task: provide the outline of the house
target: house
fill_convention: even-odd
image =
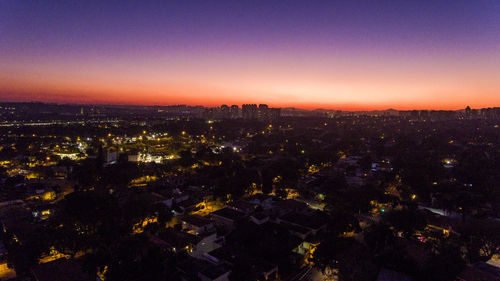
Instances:
[[[173,205],[176,204],[178,205],[185,201],[186,201],[191,197],[187,194],[182,192],[177,188],[174,189],[161,191],[157,193],[152,193],[156,196],[160,196],[164,198],[160,201],[164,204],[169,208],[172,208]]]
[[[353,166],[358,164],[359,160],[363,157],[355,155],[353,156],[349,156],[340,158],[335,165],[340,168],[344,168],[344,169],[350,166]]]
[[[180,273],[180,279],[184,281],[198,280],[209,281],[228,281],[231,271],[228,265],[222,265],[214,264],[204,260],[194,258],[187,256],[177,264],[177,268]]]
[[[261,225],[269,221],[270,218],[268,214],[264,212],[258,212],[253,214],[249,217],[251,221],[258,225]]]
[[[267,195],[261,194],[257,194],[252,196],[251,196],[248,201],[253,204],[255,204],[261,207],[265,210],[271,209],[273,205],[274,201],[274,197]]]
[[[203,257],[207,260],[215,264],[222,264],[233,265],[238,254],[239,251],[240,250],[232,245],[225,245],[223,246],[218,248],[205,254],[204,255]]]
[[[54,178],[61,180],[66,179],[73,169],[73,167],[69,167],[58,165],[60,166],[52,166],[51,169],[54,175]]]
[[[305,240],[309,235],[312,235],[312,231],[309,229],[298,225],[287,223],[282,222],[281,224],[285,226],[291,234],[301,239],[301,240]]]
[[[376,162],[373,162],[371,165],[371,171],[374,172],[380,172],[378,171],[385,172],[389,172],[393,170],[390,160],[384,159],[384,160]]]
[[[191,256],[197,258],[201,258],[204,254],[220,247],[220,245],[216,242],[217,236],[215,232],[196,235],[192,234],[172,228],[167,228],[158,234],[158,236],[150,234],[150,241],[169,251],[176,252],[185,251]]]
[[[229,245],[224,246],[204,255],[205,259],[217,265],[222,265],[233,266],[238,257],[241,253],[240,248]],[[251,269],[251,273],[255,274],[257,276],[257,280],[273,280],[278,278],[278,266],[267,262],[261,259],[254,259],[249,260],[249,268]]]
[[[133,153],[127,154],[127,158],[128,162],[139,162],[140,160],[140,154],[139,152],[135,152]]]
[[[487,263],[495,267],[500,269],[500,254],[495,254],[491,257],[492,258],[485,263]]]
[[[240,212],[244,213],[244,214],[248,215],[254,212],[256,209],[258,205],[257,204],[242,200],[237,200],[228,204],[228,207]]]
[[[234,224],[238,221],[245,217],[245,214],[230,208],[226,207],[213,212],[210,215],[217,225],[230,229],[234,228]]]
[[[211,266],[213,267],[208,267],[199,272],[198,271],[198,276],[201,280],[202,281],[229,281],[229,274],[232,272],[226,268],[228,267],[220,266]]]
[[[28,193],[26,197],[27,200],[31,200],[50,201],[56,199],[57,195],[55,191],[51,188],[42,188],[39,186],[34,186],[30,185],[29,188]]]
[[[306,203],[291,199],[286,199],[288,200],[282,200],[278,201],[273,204],[273,211],[279,216],[294,212],[305,212],[309,211],[309,207]]]
[[[49,218],[54,214],[56,210],[54,206],[49,204],[40,204],[42,205],[35,206],[31,208],[31,210],[32,216],[35,221],[40,221],[45,220]]]
[[[302,241],[297,247],[292,250],[293,252],[299,254],[303,256],[310,254],[315,249],[318,244],[317,243],[313,243],[306,241]]]
[[[204,217],[197,215],[189,215],[187,216],[186,216],[181,219],[182,225],[182,229],[192,234],[199,235],[197,234],[213,231],[215,230],[215,226],[211,220],[205,217]]]
[[[326,229],[327,223],[327,215],[319,210],[309,214],[297,213],[289,213],[285,215],[278,218],[278,222],[294,226],[296,227],[289,230],[296,232],[302,235],[306,235],[309,233],[315,235],[322,230]]]

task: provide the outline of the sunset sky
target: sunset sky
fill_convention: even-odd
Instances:
[[[381,109],[459,109],[469,105],[474,108],[500,106],[500,0],[470,0],[360,1],[356,0],[304,1],[285,0],[245,1],[202,0],[198,1],[104,1],[0,0],[0,101],[40,101],[70,103],[104,103],[158,105],[184,104],[213,106],[222,104],[267,103],[272,106],[293,106],[303,108],[324,108],[350,110]]]

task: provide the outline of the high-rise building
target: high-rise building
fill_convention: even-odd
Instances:
[[[470,119],[471,117],[471,110],[470,106],[467,106],[465,110],[465,117],[466,119]]]
[[[203,117],[206,119],[216,119],[218,117],[217,114],[218,110],[215,109],[217,108],[205,108],[203,113]]]
[[[239,110],[239,106],[237,105],[231,105],[230,112],[231,118],[235,119],[240,117]]]
[[[268,120],[269,118],[269,108],[267,104],[259,104],[258,113],[258,119],[261,120]]]
[[[117,150],[113,148],[108,148],[110,149],[106,149],[104,155],[104,164],[107,165],[113,164],[117,162],[118,158],[118,152]]]
[[[268,116],[269,120],[276,120],[280,118],[281,112],[281,108],[271,108],[270,107]]]
[[[258,115],[258,108],[256,104],[243,104],[242,107],[242,115],[243,119],[257,119]]]
[[[230,110],[229,106],[228,106],[224,104],[225,105],[221,105],[220,110],[220,117],[223,119],[227,119],[231,118],[230,111]]]

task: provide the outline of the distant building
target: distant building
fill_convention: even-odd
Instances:
[[[140,153],[136,152],[138,153],[134,153],[127,155],[127,160],[130,162],[139,162],[140,160]]]
[[[420,110],[419,114],[420,119],[425,120],[429,118],[429,111],[427,110]]]
[[[208,119],[233,119],[242,118],[246,120],[251,120],[270,121],[275,120],[279,118],[281,114],[281,108],[271,108],[265,104],[260,104],[258,107],[257,104],[243,104],[240,111],[239,105],[233,105],[229,106],[224,104],[219,107],[211,108],[205,108],[203,114],[203,118]]]
[[[253,119],[257,119],[258,115],[258,109],[256,104],[243,104],[242,107],[242,115],[243,119],[247,119],[248,120]]]
[[[402,117],[408,118],[411,117],[411,111],[407,111],[408,110],[404,111],[399,111],[399,116]]]
[[[237,105],[231,105],[230,112],[230,114],[231,118],[235,119],[240,117],[239,108],[239,106]]]
[[[225,119],[227,119],[231,118],[230,107],[224,104],[222,106],[221,104],[220,111],[220,118]]]
[[[487,119],[491,119],[500,118],[500,108],[498,107],[494,107],[496,108],[482,108],[480,111],[480,118]]]
[[[258,119],[261,120],[268,120],[269,116],[269,108],[267,104],[259,104],[258,113]]]
[[[281,114],[281,108],[270,108],[269,111],[269,120],[276,120],[280,118]]]
[[[471,110],[470,106],[467,106],[465,110],[465,117],[466,119],[470,119],[471,117]]]
[[[104,164],[107,165],[113,164],[117,162],[118,158],[118,151],[114,149],[106,149],[104,153]]]
[[[431,111],[430,114],[430,118],[434,120],[447,120],[456,119],[458,116],[458,112],[454,111],[450,111],[440,110],[438,111]]]
[[[243,105],[242,106],[242,115],[243,119],[252,120],[259,119],[257,120],[264,121],[270,121],[275,120],[279,118],[281,114],[281,108],[271,108],[266,104],[259,104],[258,108],[256,104],[245,104]]]
[[[435,120],[448,120],[455,119],[459,117],[459,113],[457,111],[435,110],[430,111],[428,110],[411,110],[409,111],[400,111],[399,110],[398,115],[407,119],[416,120],[424,120],[428,119]]]
[[[219,116],[218,117],[219,109],[217,108],[206,108],[203,113],[203,118],[208,119],[217,119]]]

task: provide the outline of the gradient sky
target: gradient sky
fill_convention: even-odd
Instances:
[[[272,106],[293,106],[305,108],[360,109],[450,109],[500,106],[500,1],[463,0],[367,1],[349,0],[312,1],[277,0],[253,1],[189,0],[169,1],[104,1],[0,0],[0,101],[41,101],[71,103],[105,103],[163,105],[175,104],[208,105],[255,103],[267,103]]]

